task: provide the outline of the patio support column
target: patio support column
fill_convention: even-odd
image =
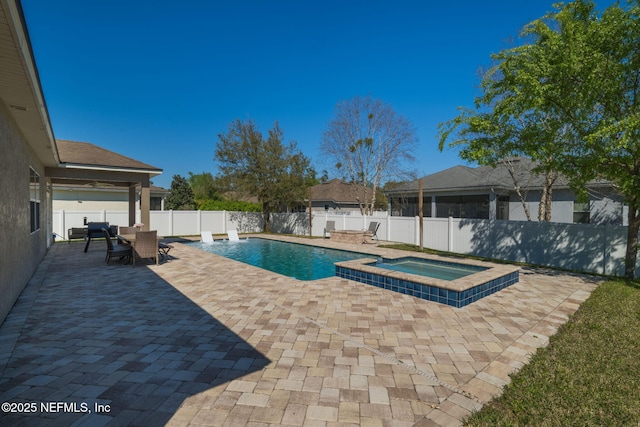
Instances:
[[[129,187],[128,204],[128,226],[133,226],[136,222],[136,189],[135,184],[131,183]]]
[[[141,216],[140,220],[143,225],[142,229],[146,231],[150,230],[150,184],[149,177],[145,176],[141,182],[141,193],[140,202]]]

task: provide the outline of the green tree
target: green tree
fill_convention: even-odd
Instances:
[[[348,101],[339,102],[336,107],[335,116],[324,133],[321,148],[324,153],[335,162],[336,169],[344,175],[346,180],[358,184],[366,189],[363,198],[358,191],[354,194],[360,205],[361,213],[371,215],[374,210],[377,193],[383,180],[411,175],[407,168],[415,159],[413,154],[417,140],[415,129],[409,120],[395,112],[390,105],[370,97],[356,97]],[[360,188],[354,185],[354,189]]]
[[[499,165],[509,171],[515,191],[520,200],[527,219],[531,220],[527,202],[527,193],[523,186],[523,178],[533,175],[543,175],[544,181],[538,215],[538,221],[551,221],[552,187],[558,177],[557,167],[554,163],[554,156],[563,149],[566,136],[564,132],[564,119],[558,111],[540,102],[536,95],[540,93],[543,82],[531,77],[539,74],[547,67],[541,66],[547,53],[536,44],[527,44],[492,55],[493,66],[485,73],[480,86],[483,95],[476,97],[474,109],[461,108],[458,117],[439,125],[439,147],[442,152],[448,140],[450,146],[460,147],[459,156],[468,161],[495,167]],[[531,163],[518,161],[519,156],[534,160],[538,166],[532,169],[528,167]],[[529,30],[524,30],[523,36],[530,35]]]
[[[188,182],[193,192],[195,200],[199,203],[201,203],[207,200],[220,200],[221,198],[220,190],[216,182],[216,180],[211,173],[205,172],[198,174],[196,174],[189,172]]]
[[[257,212],[260,212],[262,211],[262,207],[260,204],[243,201],[227,200],[206,200],[199,206],[199,210],[220,211],[224,210],[229,211]]]
[[[303,204],[306,197],[308,187],[315,184],[315,172],[310,165],[310,160],[300,152],[294,142],[284,144],[284,135],[277,122],[269,131],[266,140],[252,120],[244,122],[236,118],[229,126],[228,132],[219,135],[215,150],[215,158],[219,163],[221,173],[227,179],[234,191],[257,197],[262,206],[265,232],[271,230],[271,213]]]
[[[186,179],[179,175],[174,175],[171,183],[170,192],[165,199],[165,205],[168,210],[190,210],[195,208],[195,204],[193,192]]]
[[[629,206],[625,277],[634,278],[640,225],[640,36],[640,6],[637,0],[622,6],[617,2],[599,13],[592,1],[579,0],[556,6],[556,11],[526,26],[522,36],[528,41],[525,45],[504,51],[494,57],[498,63],[482,83],[486,98],[478,98],[475,110],[466,112],[444,127],[441,136],[441,146],[451,135],[450,131],[460,126],[459,139],[452,142],[465,144],[469,156],[482,159],[489,155],[484,151],[504,152],[494,149],[508,147],[541,162],[543,171],[556,171],[567,177],[576,191],[584,195],[589,181],[603,178],[614,183]]]

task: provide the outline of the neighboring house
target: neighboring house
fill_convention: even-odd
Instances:
[[[319,184],[310,188],[311,208],[313,212],[324,211],[331,213],[337,213],[355,211],[360,212],[360,208],[359,199],[364,201],[364,187],[354,183],[346,183],[339,179],[334,179]]]
[[[83,185],[89,182],[105,182],[128,189],[129,197],[129,220],[132,225],[135,220],[135,187],[141,186],[141,221],[149,225],[150,178],[159,174],[162,170],[148,165],[128,163],[120,165],[97,159],[90,162],[77,161],[73,152],[64,151],[69,145],[56,142],[47,109],[20,2],[16,0],[1,0],[0,5],[0,122],[0,157],[2,163],[0,177],[0,324],[4,319],[41,262],[52,242],[52,188],[56,185]]]
[[[495,168],[489,166],[471,167],[459,165],[421,178],[423,190],[423,217],[445,218],[450,217],[523,221],[527,219],[521,200],[515,190],[515,183],[506,166],[500,164]],[[626,224],[626,209],[621,198],[609,181],[593,181],[588,184],[589,200],[580,202],[565,180],[560,176],[553,186],[551,216],[552,222],[569,223],[588,223],[621,225]],[[536,164],[527,158],[514,159],[514,166],[521,192],[525,197],[532,221],[537,221],[539,204],[541,199],[544,177],[530,171]],[[392,216],[418,216],[418,194],[419,184],[416,180],[399,186],[385,192],[389,200],[389,211]]]

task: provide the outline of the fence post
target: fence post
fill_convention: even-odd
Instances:
[[[448,250],[449,252],[453,252],[453,217],[449,216],[448,219]]]
[[[415,215],[414,220],[415,231],[414,234],[414,245],[418,246],[419,244],[419,217]]]
[[[606,275],[609,274],[608,271],[609,245],[608,242],[610,240],[606,237],[615,235],[612,230],[610,225],[605,225],[603,233],[602,231],[603,255],[603,259],[602,274]]]
[[[322,233],[323,238],[325,237],[324,228],[324,226],[325,228],[328,220],[328,213],[325,209],[325,220],[323,228],[323,235]]]
[[[61,220],[60,221],[61,228],[60,230],[64,237],[64,235],[66,228],[66,215],[65,210],[61,210],[60,213]],[[68,238],[68,236],[65,237]]]
[[[227,232],[227,219],[226,210],[224,210],[222,211],[223,217],[223,234],[226,234]]]
[[[389,241],[391,240],[391,215],[387,215],[387,219],[386,236],[386,240]]]

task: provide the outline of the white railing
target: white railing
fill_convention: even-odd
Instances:
[[[623,226],[487,220],[445,218],[425,218],[423,224],[423,247],[438,250],[548,266],[609,275],[623,275],[627,227]],[[164,236],[180,236],[199,235],[201,231],[210,231],[214,234],[224,234],[233,228],[241,233],[261,232],[263,228],[262,214],[253,212],[201,211],[151,211],[149,227]],[[340,215],[319,212],[312,215],[311,236],[323,237],[326,221],[334,221],[337,229],[367,229],[371,221],[381,222],[377,234],[380,240],[419,245],[419,219],[410,217],[395,217],[377,213],[372,218],[352,212]],[[128,215],[126,211],[53,211],[53,232],[65,240],[68,228],[83,227],[85,220],[89,222],[108,222],[113,225],[128,225]],[[309,218],[307,213],[281,213],[272,215],[272,232],[299,235],[309,235]],[[636,277],[640,272],[640,266],[636,266]]]

